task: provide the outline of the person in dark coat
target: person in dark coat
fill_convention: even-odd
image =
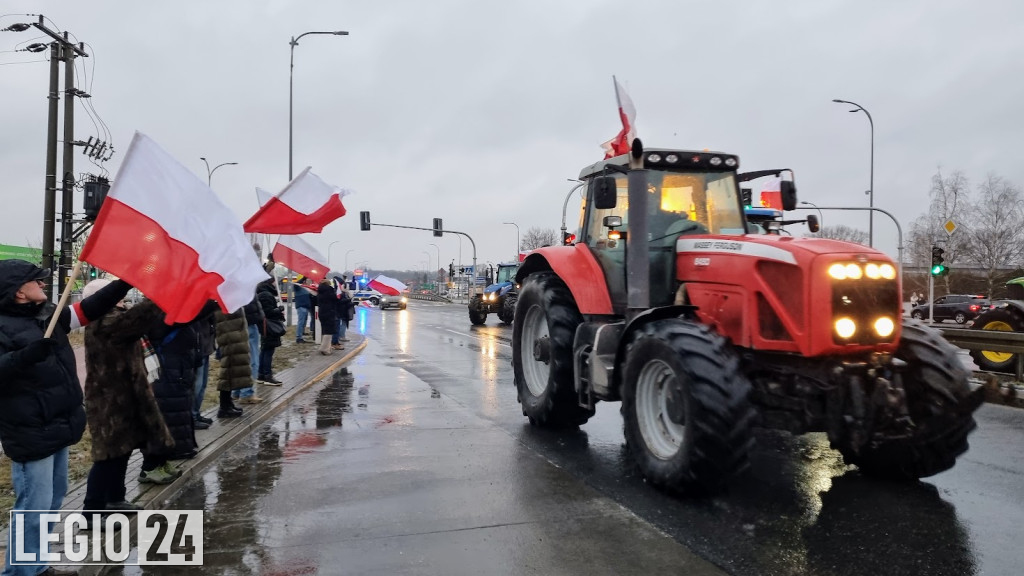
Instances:
[[[156,351],[160,361],[160,376],[152,385],[153,392],[165,422],[174,439],[174,448],[170,451],[143,451],[144,458],[139,478],[140,482],[166,483],[166,473],[179,475],[180,471],[170,468],[167,461],[171,459],[187,459],[196,456],[198,446],[194,433],[193,409],[195,373],[198,364],[199,342],[195,327],[220,308],[216,302],[210,301],[191,322],[167,325],[162,318],[150,325],[146,337]]]
[[[258,369],[261,346],[261,335],[265,315],[259,303],[258,297],[254,295],[253,299],[247,304],[243,308],[247,324],[247,332],[251,373],[251,381],[255,382],[259,375]],[[232,390],[231,395],[233,399],[237,399],[241,403],[257,403],[262,402],[262,398],[256,396],[254,387],[250,386],[237,390]]]
[[[197,321],[195,328],[198,339],[199,364],[196,369],[196,379],[194,385],[193,418],[195,429],[200,430],[209,428],[212,423],[211,419],[202,416],[201,409],[209,379],[210,369],[210,358],[215,350],[215,334],[214,317],[212,315]]]
[[[261,346],[258,375],[257,380],[263,384],[276,386],[282,383],[273,376],[272,362],[275,349],[282,345],[282,338],[285,328],[285,317],[282,306],[278,305],[277,297],[278,293],[273,279],[268,279],[257,286],[256,296],[264,313],[264,321],[261,333]]]
[[[214,315],[216,333],[215,337],[219,360],[217,387],[219,393],[220,403],[218,418],[231,418],[241,416],[242,409],[234,405],[231,392],[253,387],[249,352],[248,325],[244,310],[240,309],[229,314],[225,314],[219,311]]]
[[[303,284],[295,283],[291,288],[293,295],[293,300],[297,315],[296,328],[296,343],[306,343],[304,331],[305,332],[307,324],[307,320],[312,314],[312,296],[310,292]],[[313,334],[309,335],[312,339]]]
[[[324,278],[318,286],[317,295],[319,310],[319,319],[321,326],[322,335],[319,350],[321,354],[328,355],[332,353],[332,337],[335,333],[338,319],[337,295],[334,287],[330,279]]]
[[[174,440],[164,421],[150,386],[148,371],[144,361],[144,345],[142,339],[151,325],[165,317],[163,313],[152,301],[146,300],[128,309],[120,303],[113,311],[85,328],[85,409],[91,436],[91,454],[94,462],[89,474],[83,506],[85,510],[131,510],[139,508],[126,501],[125,479],[129,458],[134,449],[143,448],[152,451],[171,450],[174,445]],[[87,297],[111,282],[104,279],[92,280],[82,292]]]
[[[44,287],[53,276],[50,271],[23,260],[0,260],[0,439],[5,455],[11,459],[11,476],[15,497],[14,510],[56,510],[61,508],[67,489],[69,447],[81,439],[86,423],[82,389],[77,374],[75,357],[67,333],[100,318],[125,297],[131,286],[125,282],[117,281],[78,303],[58,311],[46,295]],[[18,541],[16,531],[20,524],[25,534],[39,534],[40,517],[37,513],[24,514],[24,522],[10,524],[9,542]],[[30,566],[13,564],[14,546],[8,546],[6,574],[36,574],[46,567],[38,565]],[[24,538],[26,553],[39,554],[39,537]],[[52,334],[44,338],[45,331],[53,315],[58,319]]]

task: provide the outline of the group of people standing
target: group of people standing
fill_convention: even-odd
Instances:
[[[340,279],[334,278],[323,278],[315,288],[302,284],[294,284],[294,301],[297,313],[296,343],[312,342],[314,340],[306,340],[305,329],[308,318],[310,337],[315,339],[314,321],[318,315],[321,327],[321,338],[319,344],[319,353],[329,355],[334,350],[344,349],[344,342],[349,341],[346,335],[349,322],[354,318],[355,305],[352,299],[347,274],[343,274]],[[319,314],[314,313],[314,307],[319,307]]]
[[[12,461],[12,479],[16,500],[14,510],[58,510],[67,491],[69,447],[81,441],[87,423],[91,432],[93,465],[88,477],[84,506],[86,510],[136,510],[140,508],[126,499],[125,479],[130,453],[139,448],[144,456],[139,482],[168,484],[181,475],[168,461],[195,457],[198,446],[194,430],[207,428],[213,422],[199,413],[210,374],[210,357],[220,358],[218,418],[235,418],[243,413],[233,402],[254,403],[262,400],[254,394],[254,382],[280,386],[272,371],[273,351],[281,345],[285,319],[272,278],[260,284],[253,302],[233,313],[224,314],[217,303],[210,300],[191,322],[167,325],[163,311],[148,299],[129,307],[124,299],[132,287],[122,280],[97,279],[86,284],[81,301],[58,311],[43,289],[52,273],[23,260],[1,260],[0,265],[0,439],[5,453]],[[86,379],[83,393],[68,332],[84,326]],[[12,565],[11,546],[4,574],[39,574],[40,565]],[[39,533],[39,516],[27,514],[23,526],[26,536]],[[23,543],[27,552],[39,551],[39,540],[28,536]],[[44,338],[46,327],[55,313],[59,316],[52,334]],[[73,573],[49,567],[43,574]],[[13,523],[10,542],[15,542]]]

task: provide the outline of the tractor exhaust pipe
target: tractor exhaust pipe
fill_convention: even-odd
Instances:
[[[643,169],[643,145],[639,138],[634,138],[629,156],[628,191],[629,230],[626,239],[626,252],[627,322],[632,320],[638,314],[650,309],[650,265],[648,245],[648,179],[647,170]]]

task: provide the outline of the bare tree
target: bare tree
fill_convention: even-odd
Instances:
[[[868,235],[865,231],[844,225],[822,226],[815,237],[833,239],[867,245],[869,240]]]
[[[965,214],[969,206],[970,187],[967,178],[959,171],[955,171],[944,178],[940,167],[932,177],[927,210],[912,223],[906,249],[915,265],[930,265],[931,248],[937,240],[943,240],[946,262],[953,264],[963,257],[962,253],[963,235],[955,235],[947,239],[942,226],[950,219],[959,225],[966,221]],[[946,291],[949,291],[949,276],[945,276]]]
[[[531,250],[542,247],[555,245],[559,244],[558,235],[555,229],[544,229],[537,227],[530,227],[521,239],[520,250]]]
[[[1020,189],[995,174],[989,174],[986,179],[977,189],[977,198],[970,202],[964,216],[964,220],[953,235],[961,240],[957,244],[961,264],[967,260],[973,265],[983,268],[988,285],[988,293],[991,294],[1000,271],[1020,264],[1024,239],[1024,212],[1021,207],[1022,194]]]

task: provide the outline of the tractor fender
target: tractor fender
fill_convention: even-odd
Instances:
[[[1024,301],[1018,300],[1001,300],[992,303],[990,309],[1005,308],[1011,308],[1016,310],[1024,314]],[[984,313],[983,311],[979,316]]]
[[[540,248],[530,253],[522,263],[516,275],[516,282],[520,284],[531,274],[543,271],[553,271],[569,289],[581,314],[608,315],[614,314],[603,270],[586,245],[577,244],[572,246],[555,246]]]
[[[621,381],[627,346],[631,340],[634,333],[640,330],[649,323],[664,319],[681,317],[696,320],[696,313],[697,307],[692,305],[673,305],[662,307],[654,308],[643,311],[628,322],[618,343],[615,358],[615,369],[611,387],[618,398],[621,387]]]

